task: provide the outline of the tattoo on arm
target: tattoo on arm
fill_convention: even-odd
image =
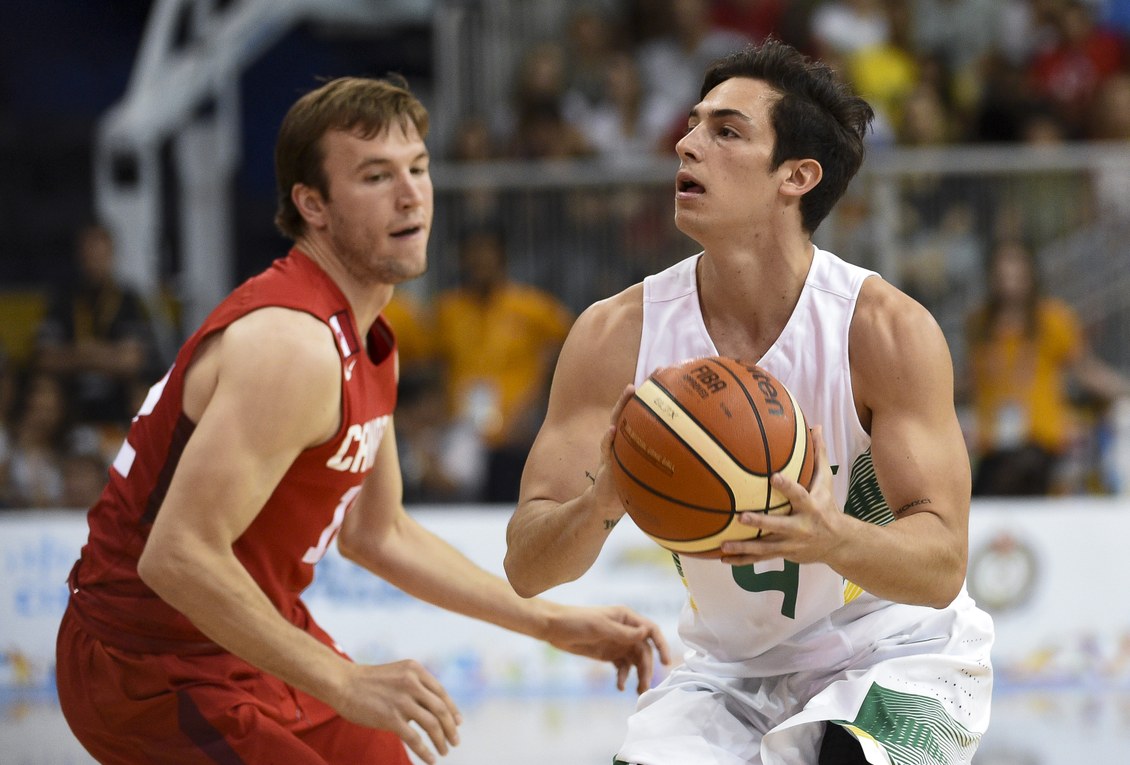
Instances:
[[[603,526],[606,531],[610,531],[618,524],[618,519],[604,519]],[[590,472],[586,470],[585,475],[595,486],[595,476]]]
[[[899,508],[895,513],[896,516],[902,516],[911,509],[920,505],[931,504],[932,501],[928,498],[922,498],[915,500],[908,503]]]

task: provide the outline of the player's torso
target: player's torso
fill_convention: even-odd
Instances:
[[[804,290],[784,330],[761,359],[742,359],[757,363],[783,382],[794,394],[810,425],[823,425],[838,503],[858,513],[861,500],[849,501],[849,480],[859,487],[866,482],[870,438],[860,425],[852,392],[848,354],[848,330],[862,281],[871,274],[817,249]],[[824,564],[801,565],[781,560],[734,568],[713,560],[683,557],[676,562],[690,595],[679,630],[684,643],[712,661],[743,666],[742,673],[749,672],[749,661],[823,619],[857,595],[857,590]],[[635,383],[640,384],[654,369],[697,356],[718,354],[702,318],[695,277],[695,256],[645,281],[643,327]]]
[[[370,333],[367,351],[361,340],[345,299],[328,278],[304,256],[293,255],[236,290],[212,314],[182,348],[168,374],[151,389],[111,470],[108,486],[89,515],[90,538],[83,552],[78,575],[87,608],[98,612],[101,619],[124,630],[174,640],[191,640],[199,637],[185,619],[162,603],[136,576],[136,563],[183,449],[195,427],[182,410],[185,373],[200,342],[249,312],[266,306],[280,306],[309,313],[327,323],[339,348],[342,368],[341,403],[342,423],[332,438],[299,454],[252,524],[237,541],[233,550],[255,580],[287,618],[303,619],[297,597],[312,579],[314,565],[330,544],[365,475],[372,469],[378,446],[395,404],[395,349],[391,331],[380,321]],[[147,604],[138,613],[121,613],[132,600]]]

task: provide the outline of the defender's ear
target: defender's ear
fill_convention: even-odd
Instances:
[[[304,184],[295,183],[291,191],[291,200],[308,225],[314,228],[324,227],[326,214],[324,201],[319,191]]]

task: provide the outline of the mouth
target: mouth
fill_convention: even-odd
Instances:
[[[421,225],[415,225],[411,226],[408,226],[392,231],[390,236],[396,239],[405,239],[410,238],[424,231],[424,227]]]
[[[696,179],[688,173],[684,172],[679,172],[676,178],[676,188],[677,196],[681,197],[690,196],[696,196],[705,193],[705,187]]]

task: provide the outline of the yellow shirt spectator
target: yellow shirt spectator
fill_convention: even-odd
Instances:
[[[1069,444],[1074,428],[1071,406],[1066,389],[1065,373],[1080,356],[1083,349],[1081,332],[1075,312],[1060,300],[1045,297],[1036,308],[1034,332],[1029,336],[1022,326],[999,327],[988,337],[971,346],[974,401],[979,450],[986,451],[1014,446],[1022,442],[1033,442],[1054,453],[1062,452]]]
[[[484,436],[491,445],[522,439],[535,432],[537,424],[528,421],[542,405],[552,364],[574,319],[568,309],[550,295],[532,287],[506,282],[484,299],[462,287],[436,297],[436,323],[439,355],[446,367],[448,399],[453,414],[470,418],[480,424]]]
[[[977,462],[973,484],[973,495],[1040,495],[1073,489],[1062,482],[1059,470],[1063,457],[1081,431],[1068,390],[1069,381],[1098,400],[1110,401],[1130,392],[1126,378],[1091,354],[1075,312],[1065,302],[1042,294],[1035,254],[1023,243],[1006,239],[993,247],[988,260],[988,295],[984,306],[971,315],[968,327],[969,390],[976,431],[972,450]]]
[[[382,312],[395,333],[397,344],[399,360],[402,370],[430,361],[434,357],[435,351],[434,331],[426,312],[416,299],[408,293],[397,291]]]
[[[443,368],[450,411],[454,418],[472,423],[487,446],[487,465],[482,500],[489,502],[516,502],[524,461],[543,418],[551,370],[574,318],[570,310],[553,296],[537,288],[512,282],[507,276],[505,243],[500,232],[490,227],[472,230],[461,239],[459,258],[462,285],[439,294],[434,302],[437,357]]]

